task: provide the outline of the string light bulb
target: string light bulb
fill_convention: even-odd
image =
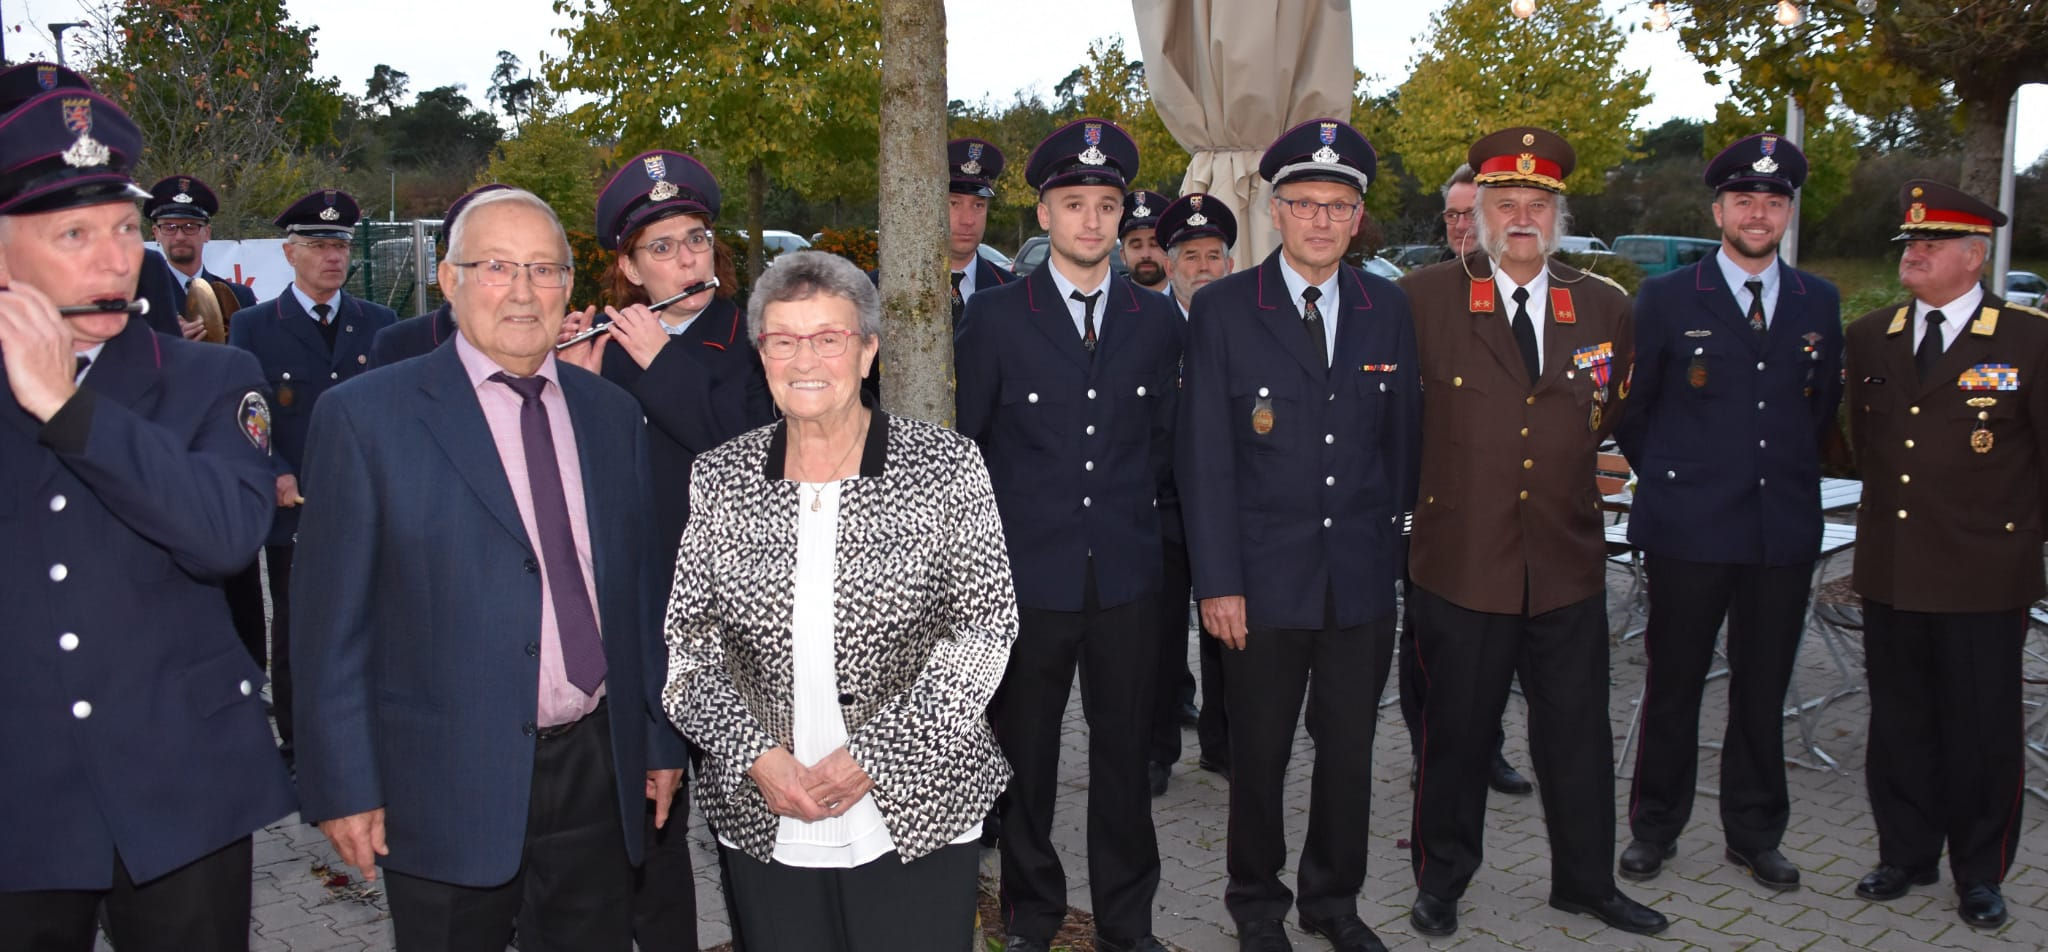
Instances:
[[[1672,26],[1672,18],[1666,1],[1662,0],[1657,0],[1650,5],[1649,27],[1654,31],[1661,32],[1667,31]]]
[[[1779,0],[1775,8],[1774,19],[1779,26],[1789,28],[1799,25],[1803,19],[1803,14],[1798,4],[1792,0]]]
[[[1535,0],[1512,0],[1511,11],[1516,18],[1526,20],[1535,13]]]

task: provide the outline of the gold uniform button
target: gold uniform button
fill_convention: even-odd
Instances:
[[[1462,376],[1454,376],[1453,381],[1453,387],[1462,387]]]
[[[1519,492],[1519,499],[1523,500],[1527,500],[1529,497],[1529,493],[1526,489]]]
[[[1899,480],[1903,484],[1909,484],[1911,480],[1910,474],[1901,474]]]
[[[1897,518],[1904,521],[1908,516],[1908,512],[1904,509],[1897,510]]]
[[[1434,499],[1433,495],[1426,497],[1426,502],[1430,504],[1434,504]]]
[[[1535,395],[1530,395],[1525,398],[1525,405],[1533,405],[1536,401]]]
[[[1914,448],[1915,444],[1914,440],[1910,439],[1905,439],[1904,444],[1905,448],[1910,449]]]
[[[1524,469],[1528,470],[1533,468],[1533,459],[1525,459],[1522,464]]]
[[[1988,420],[1988,411],[1979,411],[1977,414],[1977,419],[1981,421],[1984,420]]]
[[[2016,531],[2015,523],[2009,522],[2005,524],[2005,530],[2010,533]]]
[[[1529,436],[1530,431],[1528,427],[1524,427],[1520,429],[1520,435],[1525,438]]]
[[[1910,406],[1909,409],[1909,413],[1913,415],[1918,415],[1920,412],[1920,408],[1917,406]]]

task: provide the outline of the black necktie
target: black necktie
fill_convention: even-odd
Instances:
[[[951,314],[953,322],[956,328],[963,315],[965,303],[964,297],[961,291],[961,286],[965,276],[965,272],[950,272],[951,288]]]
[[[577,551],[558,459],[555,452],[547,410],[540,397],[547,381],[544,377],[517,377],[501,372],[489,378],[512,389],[521,396],[520,427],[535,524],[558,630],[558,636],[566,678],[586,695],[593,694],[603,682],[607,667],[601,638]]]
[[[1324,320],[1316,303],[1322,293],[1319,287],[1311,286],[1303,290],[1303,324],[1311,341],[1312,350],[1317,354],[1320,365],[1327,369],[1329,363],[1329,359]]]
[[[322,336],[328,348],[331,352],[335,344],[336,338],[336,330],[334,324],[329,318],[332,309],[330,304],[320,303],[313,306],[314,313]]]
[[[1767,328],[1763,304],[1761,297],[1763,288],[1762,281],[1757,278],[1751,278],[1743,285],[1750,295],[1750,303],[1747,314],[1751,330],[1759,337],[1765,336]]]
[[[1915,358],[1919,376],[1923,382],[1930,378],[1937,363],[1943,352],[1941,333],[1941,326],[1946,319],[1939,310],[1929,311],[1926,317],[1926,329],[1915,353]]]
[[[1084,307],[1082,344],[1092,357],[1096,349],[1098,340],[1094,314],[1095,303],[1104,293],[1099,290],[1092,294],[1084,295],[1077,290],[1070,292],[1070,299],[1084,303]]]
[[[1529,294],[1526,288],[1518,287],[1511,296],[1517,305],[1512,320],[1512,329],[1532,386],[1540,378],[1540,364],[1534,326],[1526,307]]]
[[[76,357],[76,368],[74,374],[74,381],[84,374],[93,360],[85,354],[78,354]]]

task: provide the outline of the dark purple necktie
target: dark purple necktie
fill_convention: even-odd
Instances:
[[[569,681],[586,694],[594,694],[605,679],[606,663],[602,644],[577,553],[567,504],[546,409],[540,398],[547,381],[544,377],[517,377],[500,372],[490,378],[509,387],[521,396],[520,428],[535,519],[549,589],[553,599],[564,666]]]

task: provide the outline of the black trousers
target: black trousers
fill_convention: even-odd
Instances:
[[[1190,634],[1189,611],[1191,587],[1189,563],[1184,544],[1167,541],[1164,545],[1164,586],[1160,595],[1156,619],[1159,642],[1154,680],[1154,702],[1149,731],[1148,758],[1152,763],[1170,765],[1179,761],[1182,751],[1181,707],[1195,700],[1196,681],[1187,664],[1187,651]]]
[[[1356,913],[1356,902],[1366,871],[1370,843],[1371,759],[1377,719],[1377,698],[1386,681],[1391,660],[1394,620],[1390,616],[1364,625],[1307,630],[1251,627],[1243,650],[1224,650],[1232,762],[1228,820],[1226,908],[1237,922],[1282,918],[1296,898],[1279,878],[1288,856],[1283,817],[1287,767],[1306,695],[1306,726],[1315,744],[1309,822],[1298,871],[1300,913],[1318,919]]]
[[[1399,698],[1401,714],[1410,740],[1411,749],[1419,763],[1420,740],[1419,729],[1427,699],[1427,686],[1419,664],[1419,650],[1416,645],[1416,624],[1414,618],[1412,583],[1404,578],[1399,659]],[[1504,759],[1505,726],[1497,723],[1493,747],[1496,757]]]
[[[528,818],[520,868],[508,882],[490,888],[456,885],[385,870],[397,952],[505,952],[516,921],[521,952],[628,952],[632,944],[633,871],[624,848],[624,833],[615,794],[607,709],[601,708],[561,736],[537,740]]]
[[[1690,818],[1696,795],[1700,708],[1721,622],[1727,618],[1727,653],[1730,671],[1728,717],[1721,759],[1720,817],[1727,846],[1749,853],[1778,847],[1790,817],[1783,742],[1784,703],[1802,635],[1813,567],[1811,562],[1785,566],[1735,565],[1693,562],[1655,554],[1646,560],[1650,606],[1645,637],[1648,664],[1637,759],[1630,803],[1630,826],[1633,837],[1658,844],[1675,843]]]
[[[731,874],[735,910],[752,949],[761,952],[895,952],[899,950],[958,950],[970,945],[974,930],[980,847],[970,843],[946,846],[906,864],[894,851],[853,869],[805,868],[761,861],[739,850],[721,849]]]
[[[135,884],[117,855],[111,889],[0,892],[0,952],[89,952],[94,948],[98,914],[103,906],[110,941],[122,952],[245,952],[249,947],[253,843],[247,836],[147,883]]]
[[[2001,882],[2010,867],[2019,834],[2025,774],[2021,683],[2022,649],[2026,636],[2026,609],[1977,613],[1928,613],[1904,611],[1865,598],[1864,605],[1866,658],[1871,714],[1865,771],[1882,862],[1908,868],[1934,867],[1946,841],[1952,874],[1958,884]]]
[[[1065,712],[1078,667],[1084,714],[1089,730],[1087,856],[1090,893],[1099,934],[1116,941],[1132,941],[1151,934],[1151,905],[1161,875],[1146,765],[1146,729],[1150,723],[1157,640],[1154,624],[1158,598],[1150,594],[1111,609],[1099,606],[1091,565],[1080,613],[1020,608],[1020,631],[995,702],[999,745],[1014,770],[1002,816],[1000,901],[1007,933],[1049,942],[1064,922],[1068,906],[1065,874],[1051,840]],[[747,939],[754,952],[764,952],[750,930]]]
[[[646,833],[643,863],[634,873],[632,912],[634,940],[639,952],[698,952],[696,885],[688,838],[690,795],[687,779],[677,789],[666,824],[658,829],[654,824],[654,804],[649,800],[643,817]]]
[[[294,545],[264,546],[265,568],[268,574],[271,606],[270,639],[270,674],[272,690],[272,710],[282,748],[288,752],[293,748],[293,694],[290,642],[290,596]]]
[[[1608,644],[1604,593],[1538,615],[1485,613],[1462,608],[1418,585],[1411,592],[1418,626],[1419,662],[1429,691],[1421,728],[1422,764],[1417,793],[1411,853],[1418,889],[1440,899],[1457,900],[1482,862],[1491,740],[1505,704],[1511,679],[1519,676],[1528,705],[1532,762],[1538,781],[1551,853],[1552,896],[1592,903],[1612,896],[1615,831],[1613,740],[1608,718]]]
[[[239,639],[259,667],[266,667],[268,654],[266,638],[262,583],[261,555],[251,561],[247,568],[223,580],[223,589],[229,608],[232,623]]]

